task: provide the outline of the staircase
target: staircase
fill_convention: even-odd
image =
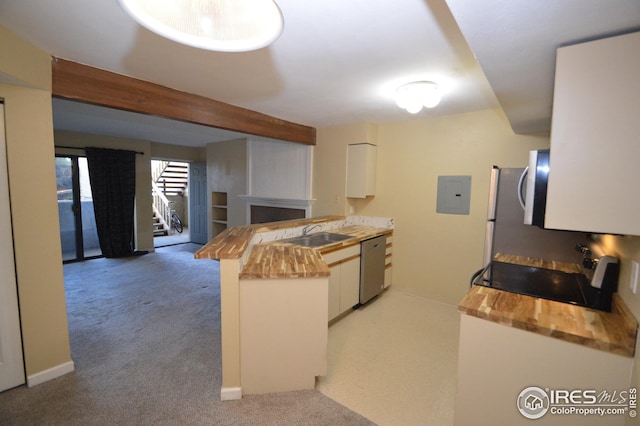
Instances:
[[[188,164],[186,163],[170,161],[154,161],[152,168],[152,178],[165,195],[182,195],[186,190],[188,182]]]
[[[180,162],[152,160],[152,185],[153,207],[153,229],[154,237],[159,236],[165,236],[169,234],[171,209],[167,196],[174,196],[183,195],[187,189],[188,181],[188,164]]]
[[[156,212],[154,208],[153,217],[153,233],[154,237],[162,236],[166,236],[169,235],[169,230],[167,226],[161,221],[160,217]]]

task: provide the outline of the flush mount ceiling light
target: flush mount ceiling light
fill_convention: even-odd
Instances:
[[[283,18],[279,8],[273,0],[118,0],[123,9],[141,25],[162,36],[180,43],[199,48],[216,51],[233,52],[241,52],[259,49],[270,44],[278,38],[283,28]]]
[[[399,107],[405,109],[411,114],[415,114],[421,111],[423,106],[429,108],[435,107],[441,101],[441,95],[437,84],[431,81],[417,81],[401,85],[396,92],[396,102]]]

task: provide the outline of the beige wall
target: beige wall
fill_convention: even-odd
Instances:
[[[135,238],[135,250],[154,251],[152,220],[153,215],[151,189],[151,143],[143,140],[114,137],[64,131],[55,131],[55,146],[91,147],[132,150],[145,153],[142,155],[136,155],[136,161]],[[82,151],[57,148],[55,153],[62,154],[82,154]]]
[[[318,144],[315,149],[314,168],[314,215],[348,213],[350,204],[355,208],[355,214],[390,217],[395,218],[393,286],[407,292],[456,305],[468,289],[469,277],[482,266],[483,249],[490,171],[493,164],[503,167],[520,167],[526,165],[529,149],[548,148],[550,139],[543,137],[515,135],[501,112],[497,109],[438,118],[410,120],[396,123],[373,126],[368,124],[352,125],[318,130]],[[363,142],[362,137],[378,145],[376,196],[366,200],[348,199],[346,206],[344,200],[346,145],[350,143]],[[452,215],[436,214],[436,187],[438,175],[472,175],[471,215]]]
[[[247,194],[247,139],[239,139],[230,141],[212,143],[207,145],[206,151],[207,155],[207,172],[208,204],[211,205],[211,191],[227,192],[228,202],[227,218],[229,227],[247,224],[246,213],[246,203],[237,196]],[[209,238],[211,238],[211,224],[209,224]]]
[[[202,148],[190,147],[175,145],[151,142],[151,159],[156,160],[179,161],[191,163],[194,162],[206,162],[206,149]]]
[[[0,50],[3,52],[0,56],[0,83],[34,88],[51,92],[52,79],[51,68],[51,58],[49,54],[39,49],[0,26]]]
[[[56,195],[51,94],[51,71],[49,55],[39,50],[0,28],[0,94],[5,103],[6,138],[17,279],[25,365],[27,377],[71,362],[63,277]]]
[[[377,144],[377,129],[375,125],[367,123],[355,123],[328,128],[317,129],[317,145],[314,149],[313,176],[313,183],[312,198],[316,199],[312,207],[312,216],[337,215],[345,215],[349,212],[346,198],[346,174],[347,148],[348,144],[367,142]]]

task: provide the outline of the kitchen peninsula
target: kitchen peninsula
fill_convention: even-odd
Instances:
[[[326,374],[328,323],[334,300],[340,300],[340,289],[334,286],[341,262],[334,259],[336,253],[350,253],[344,261],[353,261],[358,258],[361,241],[381,235],[387,235],[387,254],[385,276],[385,288],[390,284],[392,219],[352,216],[326,216],[322,217],[243,226],[227,229],[194,254],[197,259],[218,259],[220,263],[221,330],[222,338],[222,400],[240,399],[243,394],[255,394],[315,388],[315,376]],[[290,240],[308,233],[310,237],[322,233],[344,235],[339,241],[328,241],[316,247],[307,247]]]

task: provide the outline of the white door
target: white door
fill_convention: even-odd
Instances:
[[[0,272],[0,322],[0,391],[8,389],[25,383],[25,379],[17,295],[10,204],[8,182],[4,119],[4,106],[0,102]]]

